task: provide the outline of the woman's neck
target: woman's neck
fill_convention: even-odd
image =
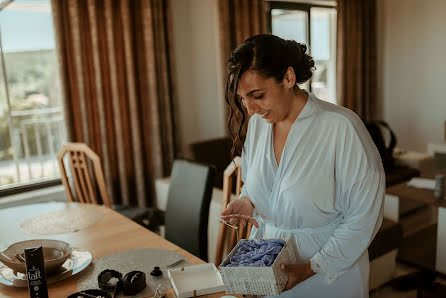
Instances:
[[[301,89],[297,87],[297,89],[293,90],[290,101],[290,107],[288,115],[281,121],[279,121],[285,124],[291,124],[291,126],[300,114],[304,107],[308,99],[308,94]]]

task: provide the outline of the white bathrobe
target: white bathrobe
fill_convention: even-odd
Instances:
[[[292,126],[285,144],[279,165],[275,160],[273,141],[273,126],[257,115],[251,116],[242,159],[242,178],[245,183],[241,195],[249,197],[254,204],[260,226],[257,230],[254,226],[249,238],[262,238],[267,239],[278,238],[291,241],[295,250],[297,263],[303,263],[310,259],[313,270],[317,273],[288,291],[283,292],[281,297],[330,297],[355,298],[368,297],[369,262],[367,248],[381,225],[383,202],[385,190],[385,176],[379,154],[367,130],[357,115],[349,110],[318,99],[307,91],[309,96],[306,105]]]

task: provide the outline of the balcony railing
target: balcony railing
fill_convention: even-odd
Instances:
[[[46,108],[29,110],[15,111],[10,112],[11,138],[11,143],[13,159],[0,162],[0,189],[14,185],[41,181],[59,177],[59,172],[56,157],[59,150],[66,139],[66,135],[63,115],[63,111],[61,107]]]

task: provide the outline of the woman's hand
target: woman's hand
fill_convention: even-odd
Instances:
[[[309,261],[304,264],[292,265],[288,265],[282,264],[281,266],[281,270],[288,273],[288,281],[283,290],[284,291],[292,289],[293,287],[315,274],[315,272],[311,269],[311,265],[310,261]]]
[[[239,214],[248,216],[252,217],[253,215],[254,206],[249,198],[245,196],[240,198],[232,201],[222,213],[221,211],[221,216],[225,216],[233,214]],[[251,223],[258,228],[259,226],[256,220],[243,218],[244,217],[231,216],[229,222],[233,225],[239,224],[242,230],[246,225],[247,220]]]

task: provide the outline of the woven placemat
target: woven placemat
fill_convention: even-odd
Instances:
[[[152,296],[159,284],[162,292],[163,291],[172,287],[167,275],[168,266],[180,260],[185,259],[175,266],[169,267],[169,269],[189,265],[185,257],[169,250],[153,249],[145,248],[147,249],[140,249],[123,251],[111,254],[95,260],[93,260],[92,264],[79,275],[78,280],[78,288],[81,290],[99,288],[97,278],[100,273],[106,269],[112,269],[122,273],[123,276],[131,271],[141,271],[145,273],[147,286],[143,291],[138,294],[130,297]],[[150,273],[156,265],[164,273],[158,277],[151,276]],[[116,297],[127,297],[121,293]]]
[[[45,213],[36,215],[24,221],[19,225],[19,229],[24,233],[32,235],[52,235],[75,232],[79,230],[84,229],[95,224],[101,220],[105,214],[106,211],[104,206],[100,206],[92,204],[66,204],[64,209],[52,211]]]

